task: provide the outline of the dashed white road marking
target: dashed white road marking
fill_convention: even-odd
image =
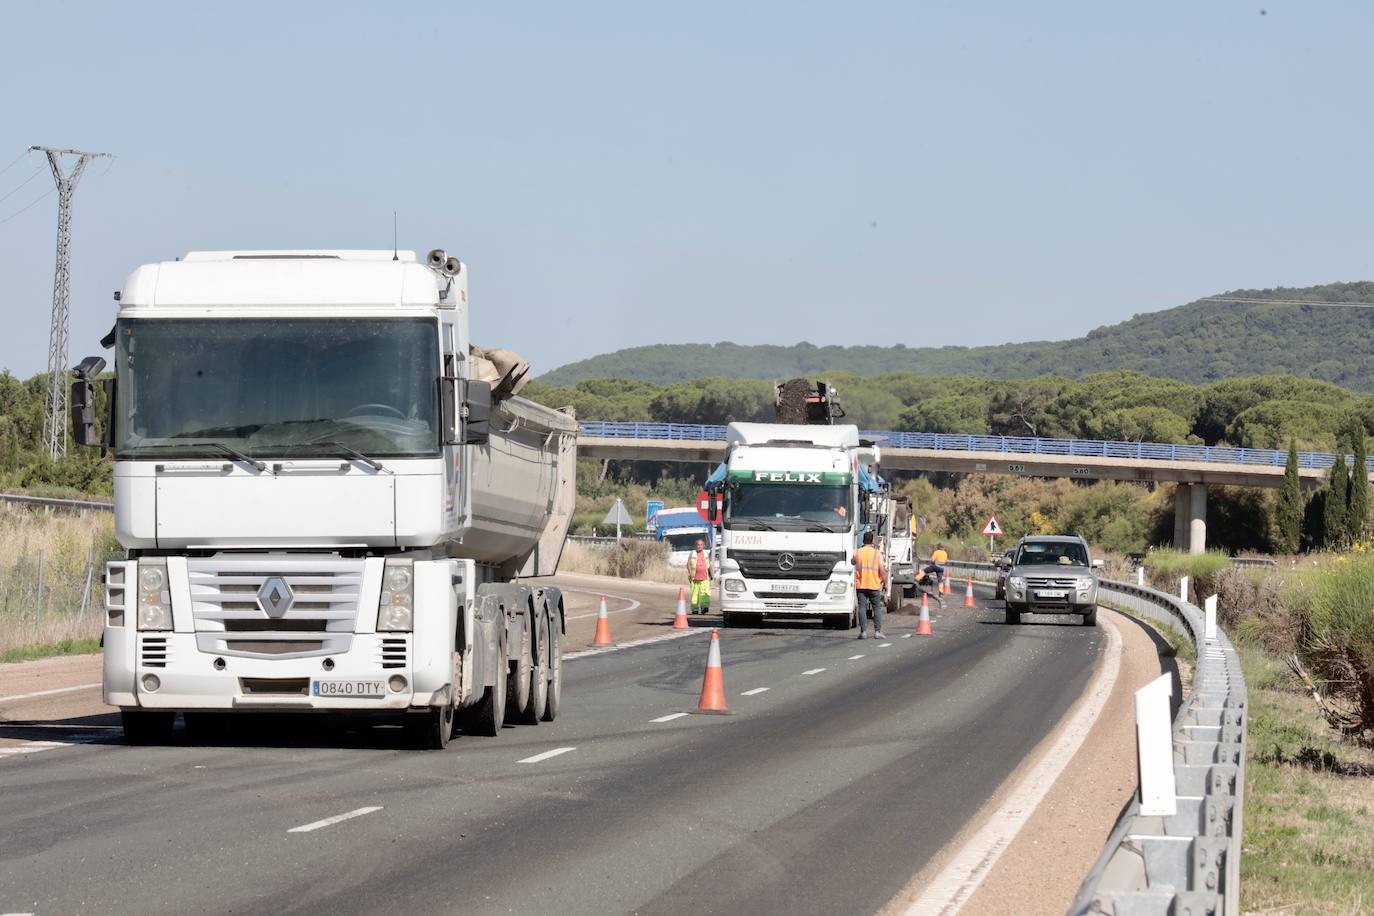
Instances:
[[[563,592],[572,592],[597,596],[598,598],[603,596],[609,600],[624,601],[630,602],[628,606],[614,610],[608,610],[608,615],[623,613],[635,610],[641,606],[641,602],[635,599],[623,596],[581,589],[569,588],[562,588]],[[567,616],[564,620],[572,620],[596,617],[599,613],[599,609],[589,613]]]
[[[759,687],[741,693],[742,696],[753,696],[767,691],[771,688],[765,687]]]
[[[1098,718],[1112,691],[1119,671],[1123,645],[1118,630],[1110,621],[1104,621],[1108,640],[1102,666],[1097,670],[1072,715],[1064,724],[1054,741],[1001,805],[904,912],[904,916],[954,916],[978,888],[1004,851],[1011,843],[1074,756]]]
[[[688,716],[690,714],[686,712],[677,712],[658,717],[650,720],[653,723],[662,723]]]
[[[576,747],[569,746],[557,748],[519,760],[518,763],[537,763],[576,750]]]
[[[828,669],[821,667],[819,668],[809,669],[809,670],[802,672],[801,676],[809,676],[818,674]]]
[[[856,660],[861,659],[866,656],[863,654],[857,654],[849,657],[847,660]]]
[[[0,696],[0,703],[17,701],[97,688],[102,687],[101,683],[93,683],[33,692],[24,694],[5,696]]]
[[[878,645],[877,648],[884,648],[889,647],[893,644],[890,642],[885,642]]]
[[[908,639],[912,638],[913,634],[907,633],[908,634],[903,634],[900,638],[904,639]]]
[[[338,815],[289,829],[287,832],[294,833],[307,833],[351,819],[381,810],[383,806],[366,806]]]

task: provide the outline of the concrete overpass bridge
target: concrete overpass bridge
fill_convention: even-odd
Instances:
[[[1283,482],[1287,451],[1162,443],[943,434],[864,430],[860,436],[880,445],[885,470],[935,471],[1176,483],[1174,545],[1198,554],[1205,550],[1207,486],[1217,484],[1278,488]],[[709,425],[604,421],[581,421],[578,442],[579,457],[617,460],[718,463],[724,456],[726,426]],[[1299,452],[1299,475],[1307,490],[1322,486],[1335,457],[1332,453]],[[1365,473],[1374,467],[1372,456]]]

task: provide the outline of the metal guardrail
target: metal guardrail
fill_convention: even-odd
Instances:
[[[861,430],[861,436],[889,447],[953,451],[997,452],[1011,454],[1162,460],[1281,467],[1287,462],[1287,451],[1183,444],[1027,437],[981,436],[873,430]],[[690,442],[717,442],[726,439],[726,427],[715,425],[587,420],[580,422],[580,434],[588,437],[657,439]],[[1300,468],[1326,469],[1334,463],[1334,453],[1298,452]],[[1367,468],[1374,473],[1373,455],[1367,459]]]
[[[1119,819],[1069,911],[1072,916],[1134,916],[1188,914],[1192,916],[1237,916],[1240,902],[1240,869],[1248,714],[1248,695],[1237,652],[1219,627],[1213,639],[1206,636],[1204,614],[1197,606],[1156,590],[1110,580],[1100,580],[1099,603],[1179,629],[1197,648],[1197,660],[1188,697],[1180,702],[1173,724],[1173,753],[1178,812],[1170,817],[1141,816],[1138,792]],[[949,562],[950,576],[970,576],[984,582],[995,581],[997,567],[983,563]]]
[[[64,499],[29,496],[25,495],[0,493],[0,501],[9,503],[33,505],[51,508],[60,508],[87,511],[113,511],[113,502],[107,502],[88,500]]]

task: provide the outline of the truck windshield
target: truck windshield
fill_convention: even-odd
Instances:
[[[673,533],[665,534],[663,540],[668,542],[672,551],[685,551],[694,549],[698,540],[706,541],[707,537],[705,531],[694,531],[696,532]]]
[[[206,443],[224,444],[254,457],[334,456],[349,448],[371,457],[436,455],[439,445],[437,409],[438,333],[433,319],[121,319],[117,329],[117,457],[207,455]]]
[[[812,530],[841,531],[849,529],[851,521],[847,505],[850,491],[849,486],[792,485],[780,483],[741,483],[730,490],[726,527],[735,530]]]

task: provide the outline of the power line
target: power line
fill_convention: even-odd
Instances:
[[[96,158],[112,158],[109,154],[67,149],[32,146],[28,150],[45,152],[59,197],[58,232],[48,359],[48,381],[45,402],[43,437],[50,457],[54,459],[65,456],[67,444],[68,391],[66,381],[68,350],[71,227],[71,208],[74,191],[89,161]],[[63,156],[76,156],[77,160],[70,173],[63,174]]]
[[[22,152],[12,160],[7,165],[0,169],[0,174],[3,174],[15,165],[22,159],[30,153],[26,150]]]
[[[23,207],[6,217],[0,220],[0,226],[12,220],[55,193],[56,188],[47,191]]]
[[[35,169],[30,176],[14,188],[0,197],[0,203],[12,196],[40,175],[41,169]]]
[[[1268,304],[1322,307],[1374,308],[1374,302],[1355,302],[1281,299],[1216,296],[1203,297],[1200,301],[1208,301],[1250,304]]]

